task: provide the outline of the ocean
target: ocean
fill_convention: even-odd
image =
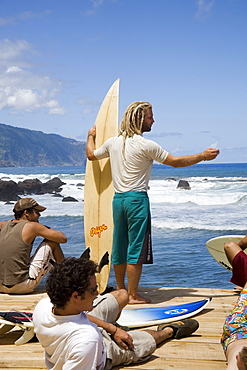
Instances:
[[[152,234],[154,261],[154,265],[144,265],[140,283],[140,286],[201,288],[234,288],[229,281],[232,274],[217,263],[208,252],[205,245],[207,240],[217,236],[230,234],[247,235],[247,217],[244,212],[244,208],[247,203],[247,164],[217,164],[209,162],[185,168],[172,168],[168,166],[154,164],[149,185],[149,194],[152,217]],[[0,168],[0,179],[18,181],[36,178],[45,183],[54,177],[58,177],[67,184],[62,187],[61,196],[73,196],[79,202],[62,202],[62,198],[53,196],[49,194],[33,196],[39,203],[47,207],[39,221],[44,224],[63,231],[68,238],[68,242],[62,245],[65,255],[79,257],[85,248],[83,228],[83,208],[85,167],[34,167],[30,168]],[[13,217],[13,205],[0,202],[0,221],[7,220]],[[189,181],[191,190],[176,189],[180,179]],[[113,270],[111,270],[109,285],[115,287],[115,282]],[[37,239],[34,246],[39,245]]]

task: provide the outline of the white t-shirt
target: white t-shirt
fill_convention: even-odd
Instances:
[[[34,311],[33,316],[34,329],[38,339],[45,351],[45,359],[47,368],[54,370],[86,370],[103,369],[106,361],[106,354],[103,342],[103,338],[96,325],[89,321],[84,312],[78,315],[60,316],[52,314],[52,304],[49,298],[45,298],[38,303]]]
[[[109,138],[102,146],[94,151],[94,156],[99,159],[110,157],[112,177],[113,179],[113,185],[115,192],[120,193],[132,191],[147,191],[152,165],[154,160],[163,163],[167,157],[168,152],[155,142],[136,134],[132,137],[128,137],[125,142],[125,146],[124,157],[123,154],[123,136]]]

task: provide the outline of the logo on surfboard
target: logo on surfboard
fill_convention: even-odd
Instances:
[[[92,237],[96,235],[98,235],[99,239],[101,237],[101,233],[109,228],[104,224],[103,224],[100,226],[92,227],[90,230],[90,236]]]
[[[173,310],[168,310],[164,312],[165,314],[174,315],[184,314],[184,313],[188,312],[188,309],[175,309]]]

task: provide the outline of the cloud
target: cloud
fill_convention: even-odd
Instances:
[[[90,2],[92,5],[91,9],[90,9],[86,12],[83,14],[87,16],[94,15],[96,14],[97,10],[106,0],[90,0]],[[115,2],[119,0],[111,0],[111,2]]]
[[[103,1],[104,0],[90,0],[90,1],[93,5],[94,8],[96,8],[102,5]]]
[[[214,0],[197,0],[197,8],[196,18],[200,19],[208,17],[210,15],[212,7],[214,3]]]
[[[32,72],[33,64],[28,60],[30,55],[36,53],[28,42],[24,40],[13,41],[6,39],[0,41],[0,110],[5,109],[9,109],[11,114],[15,114],[25,112],[32,112],[43,108],[47,114],[65,114],[66,111],[55,98],[62,88],[62,83],[45,75],[40,75]]]
[[[220,142],[216,141],[215,142],[209,145],[209,147],[214,148],[218,148],[219,144],[219,143]]]
[[[182,133],[178,132],[163,132],[159,133],[149,133],[149,137],[157,137],[161,138],[159,137],[175,136],[182,136]]]
[[[172,153],[175,154],[183,153],[184,151],[185,150],[179,147],[174,148],[172,149]]]
[[[84,12],[84,15],[89,16],[96,14],[96,12],[97,8],[101,6],[104,0],[90,0],[90,2],[92,5],[92,6],[88,11]]]
[[[9,66],[17,65],[17,63],[19,67],[27,67],[31,65],[27,62],[27,60],[26,56],[28,55],[35,54],[35,52],[31,46],[27,41],[23,40],[12,41],[8,39],[4,39],[0,40],[0,69],[1,71],[1,67],[5,68]]]
[[[78,100],[78,104],[83,106],[83,113],[84,115],[88,115],[93,113],[95,112],[95,108],[98,108],[100,105],[100,103],[91,98],[87,97],[83,97]]]
[[[0,17],[0,26],[4,26],[10,24],[14,24],[15,22],[15,21],[14,17]]]
[[[0,27],[2,27],[8,25],[12,25],[17,23],[20,21],[26,21],[30,19],[34,19],[41,18],[48,15],[52,12],[48,11],[45,11],[41,13],[34,13],[30,11],[26,11],[15,15],[16,16],[6,17],[0,17]]]
[[[62,115],[66,113],[66,110],[62,107],[60,105],[57,100],[49,100],[51,101],[47,101],[43,106],[49,108],[49,114],[55,114]]]

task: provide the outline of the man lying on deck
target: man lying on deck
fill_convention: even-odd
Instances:
[[[66,243],[68,238],[60,231],[50,228],[39,223],[40,212],[43,212],[46,208],[40,205],[33,198],[21,198],[15,205],[13,211],[16,218],[9,221],[4,221],[0,222],[0,293],[19,294],[24,294],[32,292],[39,284],[43,277],[48,273],[52,266],[49,260],[61,261],[65,259],[59,243]],[[32,248],[34,241],[37,236],[45,238],[38,247],[34,255],[31,257]]]
[[[159,325],[158,330],[128,331],[123,330],[114,324],[120,316],[121,311],[128,302],[129,298],[127,291],[122,289],[97,297],[98,293],[95,274],[97,267],[93,261],[80,258],[69,257],[60,263],[56,263],[47,280],[46,287],[48,297],[41,300],[34,309],[33,320],[35,332],[45,351],[45,361],[48,369],[93,370],[110,369],[114,366],[122,364],[126,365],[147,360],[159,344],[168,339],[179,338],[190,335],[200,326],[196,320],[190,319],[171,324]],[[90,311],[90,315],[85,313]]]

